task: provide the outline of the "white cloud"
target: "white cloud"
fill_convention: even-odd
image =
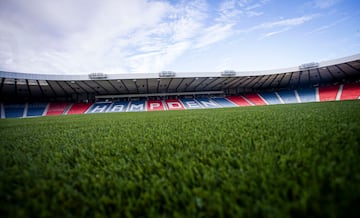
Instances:
[[[6,57],[0,56],[0,67],[6,70],[46,73],[88,73],[100,69],[119,69],[119,72],[126,70],[126,66],[120,61],[124,56],[123,49],[120,38],[127,35],[137,29],[149,28],[157,25],[163,17],[167,14],[171,7],[167,2],[148,2],[144,0],[131,0],[113,1],[107,0],[100,3],[96,1],[78,1],[66,0],[62,1],[50,0],[45,1],[39,0],[28,1],[15,0],[0,9],[1,18],[0,23],[0,35],[9,35],[5,47],[17,48],[17,53]],[[6,64],[9,59],[13,60],[13,65]]]
[[[264,14],[263,12],[249,11],[247,11],[246,14],[247,17],[255,17],[260,16]]]
[[[170,45],[165,48],[161,51],[157,52],[153,52],[141,54],[129,57],[127,60],[130,66],[130,71],[134,73],[143,73],[158,72],[166,69],[167,65],[173,61],[185,51],[189,48],[190,43],[185,41]]]
[[[104,1],[100,3],[84,1],[80,2],[66,1],[48,1],[34,0],[31,5],[24,1],[18,0],[9,6],[12,10],[1,10],[14,19],[6,19],[2,16],[0,31],[2,38],[0,46],[0,66],[2,70],[43,73],[61,73],[66,74],[87,73],[95,71],[100,71],[121,73],[130,72],[156,72],[162,70],[190,47],[191,39],[202,35],[203,24],[206,17],[207,3],[203,0],[193,1],[189,3],[180,3],[173,6],[165,2],[149,2],[141,0]],[[26,25],[16,25],[24,22]]]
[[[253,4],[246,7],[246,10],[250,11],[251,10],[259,8],[263,6],[270,1],[268,0],[263,0],[259,1]]]
[[[245,34],[243,33],[252,34],[256,31],[259,32],[260,36],[258,36],[254,37],[258,40],[262,40],[266,38],[286,32],[296,27],[312,20],[318,16],[318,14],[314,14],[310,15],[304,15],[304,16],[285,19],[282,18],[278,20],[276,20],[272,22],[265,22],[246,29],[241,29],[237,31],[236,30],[236,34]]]
[[[160,22],[155,26],[148,29],[142,29],[131,34],[131,42],[127,41],[128,45],[127,47],[132,47],[132,52],[127,55],[126,59],[129,63],[128,68],[130,72],[158,72],[163,70],[177,58],[190,48],[193,39],[197,37],[202,32],[204,20],[208,17],[206,16],[207,5],[205,1],[200,0],[198,1],[192,1],[191,4],[180,4],[173,6],[169,14],[168,18]]]
[[[269,37],[280,34],[281,33],[288,31],[290,28],[284,28],[280,30],[279,30],[266,33],[262,35],[259,39],[260,40],[262,40]]]
[[[232,34],[232,30],[233,24],[221,25],[223,24],[215,24],[215,25],[208,28],[204,30],[203,35],[200,36],[195,45],[195,48],[201,48],[217,42],[222,40],[226,38]]]
[[[335,26],[349,19],[349,17],[343,17],[342,19],[338,20],[335,21],[329,24],[321,26],[321,27],[315,29],[308,34],[310,34],[320,32],[322,32]]]
[[[255,1],[249,0],[242,0],[238,1],[234,0],[226,0],[220,4],[220,6],[218,10],[219,16],[216,20],[224,23],[235,22],[240,21],[243,17],[241,16],[244,16],[248,18],[250,17],[260,16],[264,14],[262,11],[256,11],[253,9],[259,9],[265,5],[270,1],[268,0]]]
[[[331,7],[343,0],[314,0],[309,3],[311,7],[312,6],[316,8],[322,9],[326,9]]]
[[[294,18],[284,19],[277,21],[265,23],[259,25],[253,28],[256,29],[265,29],[277,27],[288,27],[300,25],[304,23],[313,19],[316,15],[305,15],[307,16],[303,16]]]
[[[229,42],[220,47],[225,51],[242,51],[252,43],[260,43],[260,40],[275,36],[310,22],[324,12],[320,9],[332,7],[340,1],[336,0],[311,0],[313,14],[303,15],[286,18],[278,18],[288,13],[276,14],[264,7],[271,1],[267,0],[224,0],[219,2],[203,0],[180,0],[176,1],[156,0],[104,0],[100,1],[80,0],[30,0],[18,0],[4,1],[0,0],[0,70],[26,72],[72,74],[96,72],[117,73],[136,73],[157,72],[169,69],[177,60],[184,62],[188,59],[187,55],[197,53],[201,57],[207,56],[212,57],[217,55],[207,54],[219,52],[212,49],[215,44],[222,42]],[[348,19],[355,20],[350,16],[331,23],[322,23],[312,32],[319,32],[324,31]],[[222,56],[213,66],[224,69],[232,62]],[[250,41],[233,42],[242,37]],[[305,5],[301,2],[299,7]],[[232,41],[234,46],[229,46]],[[303,27],[309,32],[309,28]]]
[[[238,19],[238,18],[243,12],[239,7],[237,4],[238,3],[234,0],[227,0],[223,2],[222,2],[219,7],[218,10],[218,16],[216,19],[217,22],[225,23],[234,22],[234,19]]]
[[[77,1],[69,0],[32,0],[31,4],[26,0],[14,0],[6,3],[0,9],[0,33],[1,37],[0,50],[0,69],[11,71],[46,73],[73,74],[95,72],[114,72],[118,73],[141,72],[157,72],[165,69],[175,60],[189,50],[197,50],[211,45],[232,36],[240,15],[248,17],[259,16],[263,13],[245,8],[255,1],[247,0],[236,1],[228,0],[222,2],[215,17],[210,17],[208,4],[206,0],[180,1],[172,5],[168,2],[164,1],[130,0],[113,0],[95,1],[81,0]],[[255,4],[263,5],[267,1],[260,1]]]

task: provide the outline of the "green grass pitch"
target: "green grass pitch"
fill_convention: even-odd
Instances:
[[[2,217],[97,217],[102,216],[127,217],[356,217],[360,211],[360,101],[345,101],[341,102],[314,103],[219,109],[133,113],[113,113],[0,120],[0,213]]]

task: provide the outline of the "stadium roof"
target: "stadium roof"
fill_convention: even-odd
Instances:
[[[318,86],[318,85],[348,81],[352,81],[360,79],[360,54],[334,60],[317,63],[310,63],[291,68],[265,71],[252,71],[242,72],[238,71],[210,72],[178,72],[166,71],[158,73],[134,74],[119,74],[91,73],[88,75],[61,75],[20,73],[0,71],[0,88],[1,100],[20,99],[20,98],[31,99],[53,99],[70,98],[74,100],[81,96],[88,99],[98,96],[121,96],[142,95],[147,96],[171,93],[202,93],[222,91],[227,94],[235,94],[245,92],[286,89],[303,87]]]

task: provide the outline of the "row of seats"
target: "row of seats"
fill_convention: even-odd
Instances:
[[[352,83],[350,84],[329,86],[325,87],[270,92],[253,93],[236,96],[209,98],[184,98],[168,100],[148,100],[126,101],[103,102],[91,103],[39,103],[17,104],[1,104],[1,118],[31,117],[38,116],[45,116],[69,114],[97,113],[110,112],[125,112],[148,111],[178,110],[212,108],[217,108],[259,105],[286,104],[308,102],[327,101],[344,100],[359,99],[360,95],[360,83]]]

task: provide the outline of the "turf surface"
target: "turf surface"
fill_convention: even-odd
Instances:
[[[333,102],[218,109],[136,113],[115,113],[0,120],[0,214],[4,217],[87,217],[102,216],[125,217],[311,217],[356,217],[360,211],[360,101]]]

